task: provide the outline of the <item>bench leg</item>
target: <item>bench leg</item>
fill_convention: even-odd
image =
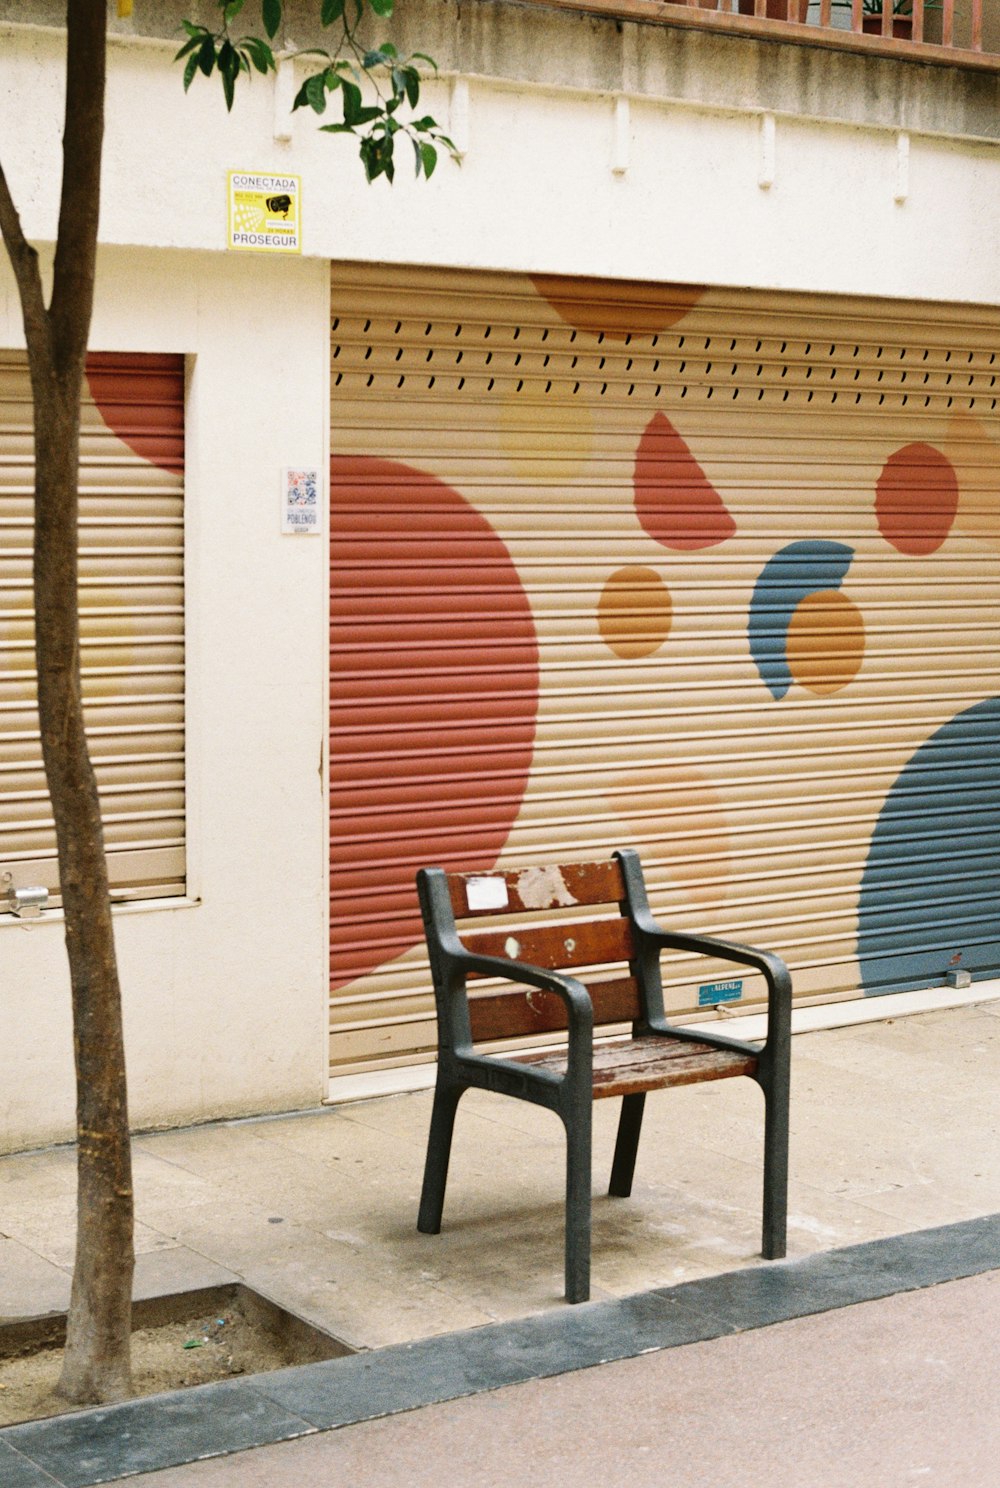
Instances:
[[[567,1301],[571,1303],[586,1302],[590,1294],[591,1213],[591,1178],[592,1168],[591,1145],[591,1105],[589,1100],[566,1121],[567,1143],[566,1224],[565,1243],[565,1288]]]
[[[632,1189],[634,1170],[645,1104],[645,1093],[636,1093],[623,1098],[609,1188],[609,1195],[619,1197],[629,1197]]]
[[[763,1087],[765,1099],[764,1167],[762,1255],[766,1259],[782,1259],[786,1254],[788,1161],[789,1153],[789,1080],[787,1068]]]
[[[439,1082],[435,1089],[417,1228],[421,1233],[436,1234],[440,1232],[455,1117],[459,1100],[467,1087],[449,1084],[444,1085]]]

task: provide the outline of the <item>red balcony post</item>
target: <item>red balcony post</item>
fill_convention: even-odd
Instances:
[[[925,0],[913,0],[912,9],[912,34],[914,42],[922,42],[924,37],[924,8]]]

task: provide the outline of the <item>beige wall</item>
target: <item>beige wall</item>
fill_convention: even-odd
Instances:
[[[325,731],[325,540],[281,537],[278,510],[279,471],[284,464],[325,462],[328,349],[328,270],[321,262],[111,249],[102,252],[93,346],[183,351],[191,358],[187,414],[188,748],[190,903],[118,909],[115,915],[125,1001],[132,1114],[137,1125],[315,1103],[324,1091],[326,951],[324,909],[325,835],[321,760]],[[61,916],[51,912],[41,921],[20,923],[0,914],[0,1143],[9,1148],[66,1134],[73,1110],[67,980]],[[15,345],[20,340],[12,286],[0,268],[0,344]]]
[[[451,77],[427,87],[426,106],[458,133],[466,154],[461,169],[446,162],[429,184],[415,182],[404,159],[395,188],[365,186],[350,142],[319,134],[308,110],[288,121],[271,81],[257,78],[227,117],[215,84],[198,78],[186,100],[171,60],[173,42],[125,37],[112,48],[102,232],[106,242],[217,251],[225,245],[225,173],[230,167],[296,170],[303,178],[304,251],[318,257],[543,270],[982,301],[997,299],[1000,271],[994,248],[1000,223],[1000,148],[984,136],[1000,129],[996,76],[858,58],[813,48],[781,47],[660,27],[615,26],[593,18],[491,5],[484,0],[460,26],[447,4],[427,13],[428,44],[444,62],[466,66],[457,101]],[[2,26],[0,64],[6,90],[3,154],[30,233],[50,238],[57,210],[61,35],[54,30]],[[761,189],[763,109],[776,116],[773,185]],[[897,147],[901,129],[909,138],[908,182],[900,182]],[[418,24],[421,1],[406,12]]]
[[[457,133],[466,158],[417,185],[403,162],[395,189],[365,186],[349,143],[320,134],[305,114],[288,126],[271,81],[257,78],[228,117],[215,87],[199,80],[184,99],[169,40],[125,34],[112,47],[99,292],[93,344],[111,349],[181,350],[191,357],[188,463],[190,839],[192,905],[119,910],[134,1120],[141,1125],[313,1103],[323,1094],[326,975],[324,770],[327,568],[325,542],[280,537],[276,490],[281,465],[327,456],[329,259],[362,259],[1000,303],[1000,152],[997,148],[996,78],[739,41],[494,4],[418,4],[406,9],[411,37],[436,53],[449,75],[427,89],[426,106]],[[68,997],[59,917],[29,927],[0,918],[0,1142],[11,1147],[67,1134],[72,1114]],[[56,19],[59,6],[0,6],[1,155],[30,234],[42,242],[54,234],[59,153],[62,38],[55,29],[6,25],[4,17]],[[294,170],[302,176],[305,254],[300,260],[224,254],[226,171],[231,168]],[[0,347],[21,344],[16,293],[0,268]],[[135,31],[154,10],[168,32],[177,7],[136,6]],[[773,156],[762,110],[775,115]]]

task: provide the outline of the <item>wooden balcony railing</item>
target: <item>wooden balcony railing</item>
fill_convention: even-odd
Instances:
[[[680,0],[687,8],[748,16],[764,20],[780,20],[800,25],[845,31],[855,35],[872,35],[919,44],[929,41],[975,51],[983,51],[983,14],[985,0],[933,0]]]
[[[558,7],[714,30],[842,49],[999,70],[1000,66],[1000,0],[540,0]]]

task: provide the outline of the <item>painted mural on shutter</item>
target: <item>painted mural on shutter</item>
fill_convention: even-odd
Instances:
[[[938,984],[956,967],[981,975],[1000,969],[995,833],[1000,822],[998,662],[1000,579],[1000,315],[991,310],[579,280],[336,266],[332,277],[331,1054],[335,1073],[422,1059],[433,1046],[433,1015],[412,879],[426,862],[458,870],[601,858],[619,844],[641,850],[658,914],[675,923],[775,947],[791,962],[800,999]],[[677,958],[665,966],[673,1011],[693,1011],[714,970]],[[751,1005],[761,990],[746,977],[738,1001]]]
[[[80,495],[80,604],[83,690],[88,739],[99,785],[113,898],[126,899],[185,892],[183,555],[184,361],[177,355],[92,353],[88,358],[82,412]],[[14,886],[45,885],[58,900],[54,830],[41,758],[35,690],[31,573],[33,464],[30,384],[25,354],[0,351],[0,779],[3,789],[0,817],[0,871]],[[0,885],[0,911],[7,891]]]

